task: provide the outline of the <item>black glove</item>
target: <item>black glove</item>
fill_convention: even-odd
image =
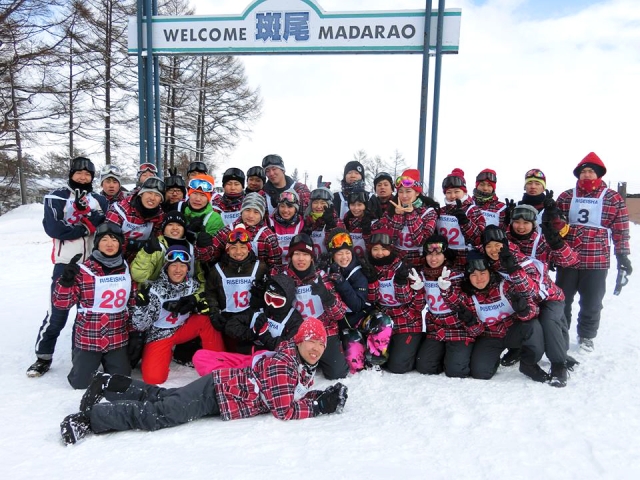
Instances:
[[[93,226],[97,227],[105,221],[106,217],[104,214],[99,211],[93,210],[92,210],[90,214],[87,217]]]
[[[503,242],[503,247],[499,253],[499,257],[500,265],[505,269],[508,274],[514,273],[518,268],[519,264],[512,252],[510,251],[508,241],[505,239]]]
[[[377,272],[374,266],[367,261],[362,258],[360,262],[361,264],[361,269],[369,284],[370,283],[374,283],[378,278]]]
[[[327,271],[327,270],[329,266],[332,261],[332,256],[329,252],[325,252],[320,255],[316,264],[316,270],[320,270]]]
[[[268,317],[263,313],[258,315],[252,328],[253,332],[258,336],[265,334],[268,330]]]
[[[141,250],[144,246],[146,242],[147,241],[141,240],[130,239],[127,241],[126,248],[126,253],[130,254],[132,253],[136,253]]]
[[[341,413],[348,397],[348,388],[339,382],[334,385],[329,387],[323,391],[313,403],[314,409],[316,414],[322,414]]]
[[[135,368],[142,356],[143,349],[145,344],[145,338],[143,332],[131,331],[129,334],[129,341],[127,347],[127,351],[131,367],[131,368]]]
[[[87,197],[87,192],[79,189],[74,190],[75,195],[74,206],[77,211],[86,211],[89,207],[89,203]]]
[[[344,277],[343,277],[341,268],[336,262],[333,262],[329,265],[328,274],[329,277],[335,284],[342,283],[345,281]]]
[[[628,257],[628,255],[624,254],[616,254],[617,264],[618,271],[619,270],[625,270],[627,274],[628,275],[632,275],[631,274],[633,270],[631,263]]]
[[[170,300],[172,301],[167,301],[163,302],[162,307],[165,310],[174,314],[178,314],[178,300]]]
[[[466,214],[465,209],[462,208],[462,203],[460,199],[456,199],[456,208],[455,208],[451,211],[451,215],[455,216],[458,221],[459,225],[464,225],[470,222]]]
[[[77,263],[82,257],[82,254],[76,254],[64,268],[62,273],[58,281],[60,285],[67,288],[72,287],[75,283],[76,277],[81,269]]]
[[[324,211],[322,217],[321,217],[323,220],[325,224],[327,230],[330,230],[336,227],[336,222],[334,218],[334,210],[332,206],[328,206]]]
[[[331,306],[335,304],[336,300],[336,296],[329,291],[326,287],[322,278],[318,278],[316,282],[311,284],[311,294],[319,296],[323,304],[327,306]]]
[[[191,244],[195,244],[197,240],[197,234],[194,232],[187,230],[185,232],[185,239]]]
[[[151,286],[150,284],[144,284],[140,286],[136,295],[135,302],[136,306],[142,307],[146,307],[149,303],[150,300],[149,293]]]
[[[148,254],[152,254],[155,252],[163,251],[162,250],[158,237],[152,235],[149,239],[144,242],[144,251]]]
[[[477,318],[472,311],[464,307],[462,307],[457,313],[457,318],[461,321],[466,325],[470,327],[479,322]]]
[[[205,298],[204,300],[197,301],[196,307],[194,311],[201,314],[205,315],[209,315],[210,311],[210,308],[208,303]]]
[[[213,238],[208,232],[204,231],[201,232],[197,234],[196,245],[201,248],[205,248],[209,247],[213,245]]]
[[[525,317],[529,314],[530,310],[530,306],[526,298],[519,296],[514,296],[511,300],[512,307],[517,315],[521,317]]]
[[[541,229],[545,239],[549,246],[552,250],[556,250],[560,249],[564,245],[564,241],[558,232],[548,224],[542,222]]]
[[[194,295],[185,296],[179,299],[176,304],[174,313],[179,313],[177,314],[184,315],[196,311],[198,306],[198,301]]]
[[[400,265],[395,272],[394,282],[399,285],[404,285],[408,284],[408,278],[410,271],[409,267],[403,262],[401,262]]]
[[[557,209],[556,202],[553,197],[554,193],[553,190],[545,190],[545,197],[543,201],[543,205],[544,209]]]
[[[370,214],[369,213],[365,211],[365,212],[361,220],[361,226],[363,235],[370,235],[372,230],[371,227],[372,222],[372,218]]]
[[[512,199],[505,198],[505,206],[506,204],[505,213],[505,225],[509,225],[511,222],[511,217],[512,213],[516,206],[516,202]]]
[[[204,231],[203,227],[204,225],[204,215],[195,218],[188,224],[187,229],[188,230],[197,233]]]
[[[216,308],[209,311],[208,316],[209,314],[210,321],[212,325],[217,331],[224,332],[224,326],[226,321],[224,317],[220,313],[219,309]]]

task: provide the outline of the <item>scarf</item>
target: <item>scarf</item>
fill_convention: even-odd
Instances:
[[[97,249],[92,252],[92,258],[102,265],[104,267],[106,267],[105,272],[112,270],[123,265],[123,258],[120,252],[112,256],[107,256]]]

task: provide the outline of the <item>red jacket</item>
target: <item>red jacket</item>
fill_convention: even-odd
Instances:
[[[494,224],[503,229],[507,229],[508,225],[505,225],[506,205],[498,199],[498,197],[494,194],[490,200],[484,202],[474,195],[473,199],[476,205],[481,211],[485,220],[485,225]],[[494,223],[490,218],[487,222],[487,216],[495,217],[491,214],[496,214],[498,223]],[[484,212],[490,212],[488,214]]]
[[[147,219],[143,218],[139,211],[132,205],[139,197],[136,195],[132,195],[119,202],[111,205],[106,215],[106,220],[116,224],[122,227],[125,239],[125,243],[130,238],[138,240],[147,240],[151,235],[158,236],[161,234],[161,226],[165,218],[165,214],[161,209],[153,216]],[[122,224],[126,221],[134,225],[139,226],[149,225],[151,230],[149,234],[146,234],[143,229],[132,231]]]
[[[472,197],[467,197],[462,203],[462,208],[465,209],[469,222],[460,226],[460,230],[464,238],[460,239],[451,238],[451,232],[448,232],[446,228],[439,227],[439,233],[449,239],[450,248],[452,241],[457,241],[458,244],[463,243],[477,248],[482,246],[481,237],[486,225],[485,219],[480,210],[473,202]],[[466,250],[456,250],[456,258],[453,266],[462,270],[466,263]],[[456,203],[443,205],[440,210],[440,216],[447,215],[451,215],[451,212],[457,208]]]

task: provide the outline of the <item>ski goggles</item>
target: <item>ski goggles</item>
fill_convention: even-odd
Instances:
[[[462,177],[454,176],[448,176],[443,180],[442,185],[443,189],[450,188],[459,188],[466,187],[466,183],[464,179]]]
[[[358,193],[353,193],[349,194],[348,199],[348,204],[352,204],[358,202],[366,204],[368,200],[366,192],[356,192]]]
[[[323,189],[317,189],[311,192],[311,201],[315,200],[319,200],[332,201],[332,196],[331,192],[328,191]]]
[[[171,251],[166,254],[164,258],[167,263],[181,262],[187,264],[191,262],[192,256],[186,251],[177,250],[175,251]]]
[[[255,166],[248,169],[246,176],[248,178],[253,176],[258,177],[263,181],[265,181],[266,177],[263,168],[259,166]]]
[[[488,270],[488,265],[484,259],[475,259],[471,260],[468,260],[464,270],[469,274],[470,274],[476,271],[484,271]]]
[[[243,229],[234,229],[229,232],[228,237],[228,243],[243,243],[245,244],[250,242],[251,240],[249,233]]]
[[[265,304],[274,308],[281,308],[285,306],[286,302],[286,298],[272,292],[266,291],[264,295]]]
[[[205,163],[200,161],[190,162],[187,172],[188,173],[194,172],[207,173],[208,169]]]
[[[544,173],[541,170],[537,169],[530,169],[525,175],[525,179],[530,178],[536,178],[544,180],[546,178]]]
[[[345,233],[339,233],[333,236],[330,241],[328,245],[329,249],[338,249],[344,247],[352,247],[353,243],[352,239],[348,233],[344,232]]]
[[[432,243],[429,243],[424,245],[425,253],[428,254],[440,254],[444,252],[445,248],[444,244],[441,242],[436,242]]]
[[[229,168],[224,172],[223,177],[224,178],[228,180],[236,180],[241,179],[243,182],[245,179],[245,175],[243,171],[237,168]]]
[[[485,245],[492,241],[498,242],[502,242],[506,239],[506,235],[504,231],[498,228],[491,228],[485,229],[482,233],[481,238],[483,245]]]
[[[114,165],[109,164],[105,164],[101,169],[100,172],[101,176],[112,175],[113,175],[120,177],[122,173],[120,168]]]
[[[185,188],[186,184],[184,180],[181,176],[177,175],[175,176],[171,176],[166,178],[165,181],[166,187],[167,189],[172,188]]]
[[[90,159],[83,157],[77,157],[72,160],[70,168],[72,172],[78,171],[85,170],[91,173],[95,173],[95,167],[93,163]]]
[[[511,215],[511,221],[518,220],[524,220],[530,222],[535,222],[537,219],[537,214],[531,210],[527,208],[521,208],[517,206],[513,211]]]
[[[152,163],[144,163],[140,165],[138,172],[138,174],[141,174],[146,172],[150,172],[157,175],[158,171],[156,165]]]
[[[410,188],[417,187],[421,188],[423,185],[423,183],[412,178],[407,176],[401,176],[396,178],[395,184],[396,188],[402,188],[400,187]]]
[[[156,190],[160,192],[165,192],[165,185],[164,181],[157,177],[150,177],[143,182],[141,189],[149,189]]]
[[[477,175],[476,180],[478,182],[487,181],[493,183],[497,183],[497,177],[495,173],[491,172],[482,172]]]
[[[271,154],[266,156],[265,156],[262,161],[262,166],[265,170],[270,166],[275,166],[279,168],[282,168],[283,164],[283,160],[282,159],[279,155]]]
[[[299,205],[298,197],[297,196],[294,192],[288,191],[283,191],[279,196],[278,203],[286,203],[292,205]]]
[[[214,190],[214,185],[209,181],[205,179],[195,178],[189,181],[188,185],[189,189],[195,190],[199,190],[205,193],[212,193]]]
[[[376,233],[372,235],[371,235],[369,243],[372,246],[378,244],[385,246],[391,246],[392,242],[391,238],[388,234],[384,233]]]

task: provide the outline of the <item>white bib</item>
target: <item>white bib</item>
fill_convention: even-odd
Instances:
[[[465,239],[460,227],[459,223],[456,217],[452,215],[441,215],[438,219],[436,223],[439,233],[447,238],[449,248],[456,250],[466,250]]]
[[[311,316],[318,318],[325,312],[320,297],[311,293],[311,285],[303,285],[298,287],[297,286],[296,299],[296,303],[295,307],[300,313],[304,319]],[[321,279],[316,279],[316,283],[323,280]]]
[[[327,252],[325,244],[325,238],[326,234],[324,229],[320,231],[312,231],[310,236],[313,243],[313,249],[317,259],[320,255]]]
[[[167,310],[161,307],[158,318],[154,323],[154,327],[162,329],[169,329],[173,328],[178,327],[184,324],[189,317],[191,313],[182,314],[182,315],[170,312]],[[180,298],[172,298],[168,299],[158,296],[160,300],[160,304],[163,305],[165,301],[178,301]]]
[[[492,325],[502,321],[515,313],[510,303],[504,293],[504,281],[501,281],[499,288],[501,297],[499,301],[492,303],[484,304],[480,304],[476,295],[472,295],[472,299],[474,303],[477,315],[480,321],[488,325]]]
[[[121,227],[123,233],[128,239],[139,240],[145,240],[149,239],[154,225],[150,222],[146,222],[142,224],[136,224],[129,221],[125,213],[117,203],[112,205],[113,207],[123,220]]]
[[[602,226],[602,214],[604,203],[605,189],[598,198],[576,197],[574,192],[569,211],[569,223],[574,226],[578,225],[587,226],[595,228],[606,228]]]
[[[379,286],[380,298],[378,302],[380,304],[387,307],[392,307],[401,305],[397,300],[395,296],[394,285],[394,275],[391,279],[387,280],[379,280]]]
[[[480,210],[485,220],[486,225],[492,225],[499,226],[500,213],[504,210],[505,210],[506,206],[504,206],[497,212],[485,210]]]
[[[131,292],[131,278],[128,266],[125,261],[125,272],[121,274],[98,276],[94,273],[84,264],[80,264],[79,267],[93,278],[94,282],[94,294],[93,305],[89,307],[85,305],[80,304],[78,310],[82,312],[90,311],[97,313],[116,313],[124,311],[127,307],[127,303]]]
[[[266,226],[262,226],[256,233],[252,241],[251,242],[253,250],[257,258],[259,252],[258,245],[258,240],[263,231],[265,231],[268,227]]]
[[[342,192],[339,192],[339,196],[341,200],[340,216],[339,218],[343,221],[346,214],[349,210],[349,205]]]
[[[249,292],[260,262],[256,261],[250,276],[244,277],[227,277],[218,263],[215,267],[219,274],[221,279],[226,301],[226,307],[221,311],[234,313],[242,311],[248,308],[251,296]]]

